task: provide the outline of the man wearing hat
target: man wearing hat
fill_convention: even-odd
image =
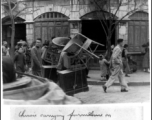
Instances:
[[[123,74],[123,70],[122,55],[123,43],[123,39],[118,39],[117,41],[117,45],[114,49],[112,54],[110,63],[111,75],[109,79],[103,87],[105,93],[108,87],[109,88],[118,78],[121,85],[121,92],[128,92],[128,86],[125,80],[124,79]]]

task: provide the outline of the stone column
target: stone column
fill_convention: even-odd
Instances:
[[[73,20],[69,21],[70,23],[70,37],[73,38],[76,34],[77,33],[81,33],[81,21],[79,20]]]
[[[119,38],[125,39],[124,40],[124,44],[128,44],[128,31],[127,33],[128,29],[128,25],[126,21],[122,21],[121,23],[120,21],[119,28]]]
[[[31,23],[26,23],[26,39],[29,45],[31,45],[31,44],[34,40],[34,26],[33,22]]]
[[[79,16],[80,18],[79,11],[79,6],[80,8],[79,4],[79,0],[70,0],[70,21],[69,19],[70,25],[70,35],[72,39],[76,33],[80,32],[80,21]]]

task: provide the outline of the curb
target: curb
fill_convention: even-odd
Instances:
[[[132,82],[128,83],[128,86],[145,86],[150,85],[150,82]],[[88,81],[88,85],[104,85],[106,82],[107,81]],[[121,85],[119,83],[114,83],[113,85],[117,86]]]

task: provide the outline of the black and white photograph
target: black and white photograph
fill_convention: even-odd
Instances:
[[[2,104],[8,107],[12,105],[18,106],[22,105],[29,106],[43,105],[43,107],[50,105],[82,105],[86,106],[95,105],[102,107],[102,106],[119,104],[120,106],[124,104],[139,104],[142,106],[146,104],[150,105],[151,101],[150,95],[151,91],[151,29],[151,20],[149,20],[151,15],[151,0],[2,0],[1,3],[1,52],[1,82]],[[127,117],[125,120],[129,120]]]

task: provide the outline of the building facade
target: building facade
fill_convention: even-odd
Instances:
[[[30,44],[37,38],[41,38],[42,41],[49,40],[53,37],[57,37],[61,36],[72,37],[79,32],[94,40],[103,44],[106,44],[106,37],[104,33],[103,28],[100,23],[99,19],[93,13],[98,9],[90,2],[93,0],[12,0],[14,3],[17,2],[17,6],[14,11],[14,15],[21,11],[18,15],[15,21],[16,25],[16,31],[15,36],[17,41],[21,39],[26,40]],[[135,3],[135,1],[138,3],[138,10],[127,16],[122,20],[116,29],[112,37],[112,44],[115,44],[116,39],[123,38],[129,46],[129,51],[133,56],[133,60],[137,61],[139,67],[143,67],[141,65],[142,59],[141,55],[142,49],[142,45],[148,41],[149,31],[148,24],[149,26],[148,15],[148,0],[133,0],[125,6],[121,6],[116,16],[120,21],[121,17],[131,10]],[[2,33],[3,40],[9,41],[11,32],[10,27],[9,29],[10,23],[7,13],[5,11],[5,6],[1,6],[3,7],[2,12],[2,22],[3,28],[2,26],[3,35]],[[98,66],[98,60],[95,60],[92,62],[92,66]],[[117,4],[118,0],[113,0],[113,8]],[[101,50],[105,50],[105,47],[98,49],[99,54]],[[5,0],[1,2],[5,4]],[[141,7],[140,5],[144,3]],[[25,9],[22,11],[23,7]],[[98,0],[99,2],[102,0]]]

